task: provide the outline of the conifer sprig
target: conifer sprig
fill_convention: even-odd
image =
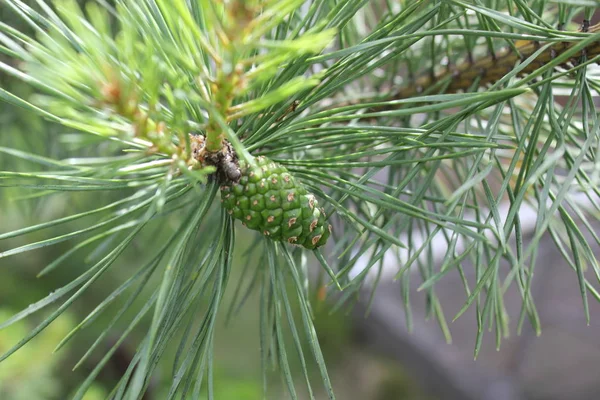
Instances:
[[[80,275],[0,325],[1,329],[58,303],[25,338],[0,357],[7,358],[45,328],[108,272],[131,245],[166,236],[164,243],[150,247],[146,259],[57,346],[61,348],[118,300],[121,306],[76,367],[80,367],[117,327],[126,327],[74,396],[80,400],[118,346],[142,323],[148,328],[130,365],[110,396],[117,399],[139,399],[169,347],[176,346],[169,399],[214,395],[214,335],[225,292],[235,290],[233,310],[238,310],[253,291],[258,293],[262,371],[278,364],[291,398],[300,397],[289,357],[298,357],[309,397],[320,398],[310,379],[310,359],[317,365],[327,397],[334,397],[312,322],[307,251],[259,237],[252,247],[260,252],[259,261],[245,266],[249,287],[228,285],[234,252],[241,246],[233,219],[217,203],[219,185],[213,177],[221,166],[203,162],[197,152],[234,154],[249,165],[259,155],[268,156],[317,197],[327,218],[316,222],[334,226],[328,243],[311,253],[341,292],[334,310],[374,293],[381,279],[400,279],[408,326],[412,325],[410,282],[420,278],[429,312],[450,341],[448,316],[434,288],[449,273],[459,273],[464,285],[465,305],[453,318],[472,310],[478,321],[475,354],[480,350],[484,330],[493,329],[498,347],[511,328],[503,297],[508,287],[515,284],[523,300],[517,330],[528,320],[537,333],[542,329],[531,289],[540,238],[549,232],[572,269],[580,287],[584,310],[588,313],[588,295],[599,301],[600,267],[588,241],[600,241],[593,228],[599,210],[598,118],[593,101],[600,86],[595,64],[598,33],[576,33],[576,14],[590,20],[591,8],[539,0],[534,10],[523,0],[503,2],[421,1],[386,2],[386,9],[364,0],[195,1],[147,0],[85,3],[83,8],[70,0],[53,3],[6,0],[5,4],[30,30],[0,21],[0,71],[31,86],[36,94],[27,98],[0,87],[0,98],[68,131],[57,137],[79,144],[61,160],[2,146],[1,154],[34,165],[29,169],[0,171],[0,187],[37,190],[34,195],[95,193],[89,207],[59,218],[0,233],[0,243],[47,231],[47,237],[2,250],[0,259],[72,240],[73,247],[39,272],[42,276],[53,272],[77,252],[90,252],[89,263]],[[458,60],[487,55],[505,47],[522,52],[523,59],[506,74],[477,75],[467,88],[467,75],[444,75],[424,96],[397,98],[396,94],[419,87],[418,71],[452,70]],[[528,229],[519,212],[526,207],[535,210],[535,220]],[[574,56],[579,64],[567,72],[555,69]],[[463,93],[442,93],[447,89],[462,89]],[[301,319],[292,318],[297,303]],[[563,52],[551,50],[568,42]]]

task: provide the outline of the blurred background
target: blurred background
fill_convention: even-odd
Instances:
[[[379,287],[371,305],[367,291],[352,310],[331,311],[334,299],[313,299],[318,335],[338,399],[407,400],[452,399],[511,400],[597,399],[600,392],[600,306],[595,302],[590,302],[591,324],[586,326],[576,275],[563,261],[551,238],[546,237],[540,249],[533,292],[543,326],[543,334],[538,338],[526,323],[520,336],[515,335],[521,302],[519,292],[507,293],[512,332],[497,351],[493,333],[486,333],[480,356],[474,361],[473,353],[477,324],[472,309],[450,325],[453,341],[448,344],[436,321],[428,320],[425,314],[425,298],[416,291],[420,279],[413,279],[411,298],[413,317],[412,333],[407,328],[399,285],[388,280]],[[137,241],[93,286],[85,295],[31,342],[0,365],[0,400],[56,400],[68,398],[112,345],[124,327],[117,324],[100,347],[76,370],[71,370],[112,318],[111,311],[119,309],[119,301],[100,315],[90,327],[81,331],[68,345],[53,353],[58,342],[135,270],[146,252],[171,234],[177,223],[163,223],[163,236],[152,233]],[[78,251],[51,273],[41,278],[36,274],[71,248],[75,242],[65,241],[14,257],[0,258],[0,323],[78,276],[100,253]],[[226,323],[224,314],[219,324],[215,355],[216,371],[216,399],[263,399],[259,355],[257,298],[250,297],[243,309]],[[75,136],[18,108],[0,102],[0,146],[58,159],[101,154],[107,144],[95,145],[93,137],[83,143]],[[115,199],[115,194],[57,193],[49,195],[33,190],[0,187],[0,233],[87,210]],[[127,368],[148,325],[147,321],[138,326],[100,374],[87,395],[86,400],[105,399]],[[449,321],[460,310],[465,299],[461,276],[449,274],[437,284],[436,289]],[[0,331],[0,354],[4,352],[21,339],[55,308],[51,308]],[[0,252],[35,241],[86,227],[83,220],[22,237],[0,241]],[[164,399],[168,390],[175,348],[162,360],[145,400]],[[28,171],[46,167],[5,154],[0,154],[0,169],[7,171]],[[0,87],[27,98],[30,88],[0,73]],[[277,372],[271,372],[269,399],[287,398]],[[18,25],[15,16],[0,2],[0,21]],[[236,263],[239,267],[257,260],[243,258],[245,248],[237,248]],[[250,233],[238,229],[238,242],[250,242]],[[230,288],[240,279],[239,268],[234,268]],[[386,261],[386,269],[397,271],[393,258]],[[298,364],[296,380],[300,389],[303,379]],[[311,365],[315,383],[319,381],[317,366]],[[325,392],[316,394],[318,399],[326,398]],[[600,247],[593,250],[600,255]]]

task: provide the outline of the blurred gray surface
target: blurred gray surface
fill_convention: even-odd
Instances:
[[[591,400],[600,398],[600,305],[592,296],[588,296],[591,319],[590,327],[586,322],[576,274],[565,262],[548,234],[541,241],[532,289],[532,293],[541,319],[542,335],[538,337],[526,320],[520,337],[515,332],[521,305],[521,297],[514,284],[504,296],[510,323],[510,337],[503,340],[499,352],[495,347],[495,333],[486,330],[478,360],[473,360],[476,332],[476,316],[474,308],[470,309],[455,322],[449,322],[464,304],[465,296],[463,285],[457,272],[450,273],[435,285],[435,291],[441,302],[452,333],[453,343],[447,344],[436,321],[425,319],[425,296],[415,291],[421,281],[415,277],[411,297],[414,325],[412,333],[407,332],[400,290],[398,283],[380,284],[369,316],[365,318],[366,304],[362,303],[355,310],[356,325],[364,344],[373,347],[382,353],[401,362],[420,383],[423,388],[436,398],[445,399],[514,400],[524,399],[547,400]],[[600,255],[600,246],[590,241],[594,253]]]

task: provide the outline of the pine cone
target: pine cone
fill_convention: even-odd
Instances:
[[[256,160],[256,166],[252,167],[242,160],[239,161],[241,176],[238,182],[230,182],[221,186],[221,200],[226,210],[248,228],[259,231],[273,240],[283,240],[311,249],[324,245],[331,233],[331,226],[326,221],[326,216],[323,208],[319,208],[317,199],[282,166],[260,155]]]

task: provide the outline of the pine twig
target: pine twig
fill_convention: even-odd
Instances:
[[[475,61],[468,60],[452,69],[447,70],[437,75],[425,74],[415,80],[413,84],[401,89],[393,94],[389,100],[399,100],[417,96],[427,91],[438,82],[453,77],[445,88],[445,93],[452,93],[468,90],[478,79],[480,87],[492,84],[499,80],[513,69],[519,61],[531,57],[541,46],[538,41],[518,41],[515,46],[517,51],[505,50]],[[575,46],[578,42],[557,42],[539,55],[535,61],[530,63],[519,74],[525,76],[535,71],[540,67]],[[600,54],[600,41],[595,41],[584,49],[583,53],[592,58]],[[600,24],[589,27],[589,23],[586,19],[578,32],[600,33]],[[577,65],[578,60],[573,58],[569,60],[572,65],[567,62],[560,66],[570,69]]]

